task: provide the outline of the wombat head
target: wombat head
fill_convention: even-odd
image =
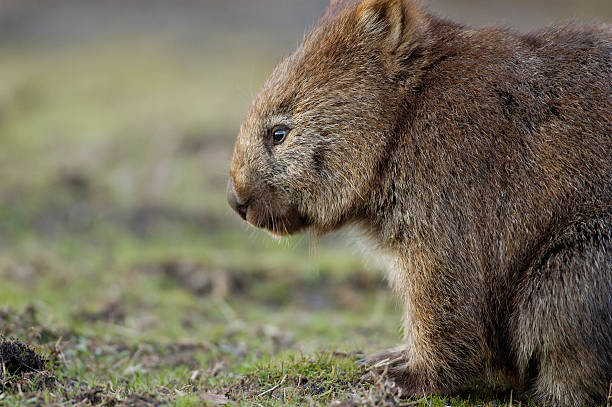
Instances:
[[[409,0],[332,0],[325,14],[294,53],[277,66],[256,98],[240,130],[231,164],[228,198],[230,205],[249,223],[278,235],[293,234],[308,227],[320,233],[330,231],[363,216],[372,197],[380,168],[389,155],[389,144],[397,119],[402,93],[410,73],[405,63],[419,46],[426,31],[426,16]]]

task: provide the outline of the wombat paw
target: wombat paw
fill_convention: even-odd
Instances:
[[[426,394],[431,394],[434,390],[426,376],[418,373],[412,368],[409,362],[409,347],[406,344],[374,354],[356,362],[360,366],[365,367],[366,372],[361,379],[375,384],[383,380],[387,382],[392,383],[400,389],[402,397],[421,397]]]
[[[400,366],[406,364],[408,360],[409,348],[407,345],[402,345],[379,352],[368,356],[354,363],[371,371],[377,371],[390,370]]]

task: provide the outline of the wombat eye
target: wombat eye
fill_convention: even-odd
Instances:
[[[282,143],[286,138],[290,130],[288,127],[284,126],[280,125],[282,126],[275,126],[271,131],[273,143],[277,145]]]

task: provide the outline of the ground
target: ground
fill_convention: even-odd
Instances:
[[[401,340],[400,311],[376,263],[363,259],[345,235],[315,241],[307,235],[279,241],[244,225],[225,203],[227,171],[237,128],[255,91],[278,60],[280,49],[262,47],[268,38],[225,36],[191,44],[131,34],[129,38],[112,36],[67,44],[0,42],[0,222],[0,405],[245,405],[249,406],[314,405],[425,406],[511,405],[513,396],[509,389],[483,390],[450,398],[435,396],[421,400],[400,400],[397,389],[382,375],[370,383],[360,379],[365,372],[355,363],[362,355],[395,345]],[[287,51],[295,39],[293,33],[280,48]]]

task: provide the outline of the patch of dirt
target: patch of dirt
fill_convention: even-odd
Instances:
[[[167,344],[153,343],[140,343],[132,345],[119,341],[111,341],[98,337],[74,336],[52,342],[36,343],[38,336],[32,335],[35,345],[31,345],[27,338],[22,341],[18,339],[0,337],[0,401],[6,395],[15,395],[36,405],[43,405],[49,402],[70,405],[121,406],[135,407],[146,406],[164,406],[177,397],[177,388],[182,392],[198,392],[203,391],[200,386],[207,377],[212,377],[225,367],[222,360],[217,360],[208,367],[203,366],[197,356],[218,346],[207,342],[194,340],[179,341]],[[107,363],[120,372],[135,371],[154,371],[163,366],[185,366],[192,370],[191,374],[167,387],[157,387],[160,394],[142,393],[132,393],[129,389],[119,385],[114,389],[104,385],[93,386],[68,376],[59,377],[49,370],[51,365],[61,371],[63,366],[83,365],[88,369],[97,369],[100,359],[105,359]],[[25,326],[36,323],[36,312],[34,307],[21,314],[6,308],[0,314],[0,326],[9,327],[12,332],[18,331],[20,335],[28,330]],[[223,396],[215,397],[203,394],[202,398],[208,403],[223,404]],[[114,312],[112,307],[105,307],[99,314],[101,318]]]
[[[82,170],[73,169],[71,170],[65,170],[58,175],[57,185],[67,189],[70,194],[75,197],[80,199],[84,199],[90,196],[92,191],[92,183],[91,177]]]
[[[240,378],[239,382],[232,386],[226,391],[225,395],[228,399],[236,401],[247,400],[252,398],[261,392],[261,385],[259,380],[255,377],[245,377],[241,379]]]
[[[131,395],[123,400],[118,399],[114,394],[109,392],[99,385],[81,392],[70,400],[78,405],[84,405],[116,407],[122,406],[129,407],[147,407],[164,406],[168,404],[167,402],[162,402],[155,396],[147,393]]]
[[[41,391],[55,388],[57,384],[57,379],[55,375],[49,371],[45,370],[48,360],[39,355],[34,348],[14,338],[0,340],[0,393],[4,391],[24,393],[23,392]]]
[[[84,320],[90,322],[106,322],[119,324],[124,322],[126,315],[126,311],[124,306],[121,302],[117,301],[113,301],[106,304],[100,311],[94,312],[82,312],[77,314],[76,317]]]
[[[78,394],[74,397],[73,401],[80,403],[87,403],[91,405],[97,405],[103,403],[105,397],[104,392],[104,388],[97,386],[96,387],[89,389]]]
[[[159,400],[156,396],[144,393],[146,394],[139,394],[131,396],[118,404],[116,406],[127,407],[154,407],[170,405],[168,404],[170,403]]]
[[[116,393],[101,386],[89,387],[85,383],[80,383],[68,377],[59,380],[52,372],[45,370],[49,361],[41,356],[33,347],[16,339],[12,338],[0,340],[0,395],[4,392],[18,394],[29,400],[36,400],[40,405],[48,403],[45,391],[52,390],[57,397],[56,401],[68,402],[78,405],[113,406],[141,407],[148,406],[163,406],[169,404],[158,397],[147,393],[130,395],[123,399]],[[188,347],[195,351],[196,345]],[[157,348],[151,351],[159,351]],[[181,347],[177,345],[177,349]]]
[[[219,299],[242,297],[242,298],[266,304],[272,308],[282,307],[292,302],[303,309],[317,310],[329,308],[360,309],[365,305],[365,297],[381,290],[386,290],[386,284],[380,275],[363,270],[358,270],[343,279],[333,279],[327,274],[312,280],[293,272],[282,273],[265,270],[251,271],[218,269],[212,266],[189,260],[172,259],[158,263],[137,266],[133,269],[147,273],[162,274],[179,286],[197,296],[210,296]],[[190,321],[186,319],[185,324],[189,325]]]
[[[161,366],[170,366],[172,367],[185,366],[192,370],[199,369],[201,365],[196,356],[211,349],[212,345],[200,342],[178,342],[167,345],[162,349],[156,346],[141,346],[142,354],[142,366],[147,369],[155,369]]]
[[[271,341],[275,348],[276,352],[292,347],[294,344],[294,338],[291,332],[284,331],[275,326],[271,325],[265,325],[256,327],[256,334],[261,337],[263,337]]]
[[[211,295],[215,298],[224,299],[231,293],[242,291],[243,286],[241,281],[237,275],[221,270],[211,271],[201,264],[193,262],[185,261],[170,260],[162,263],[158,266],[161,273],[173,280],[179,285],[197,295]]]
[[[53,373],[46,371],[34,372],[28,372],[22,375],[10,376],[3,376],[0,380],[0,390],[14,393],[31,392],[40,392],[46,390],[55,389],[58,384],[57,378]]]
[[[5,370],[12,375],[16,375],[31,372],[35,372],[44,370],[48,360],[40,357],[32,347],[16,339],[12,338],[10,339],[4,339],[0,341],[0,362]]]

